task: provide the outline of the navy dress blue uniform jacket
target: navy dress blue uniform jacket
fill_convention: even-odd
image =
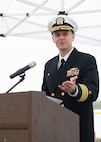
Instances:
[[[77,51],[74,47],[74,49],[67,60],[65,64],[63,69],[62,69],[61,73],[58,73],[57,67],[59,56],[57,56],[49,60],[45,65],[43,81],[42,87],[42,91],[46,91],[46,95],[55,97],[63,100],[63,103],[65,107],[78,114],[80,119],[80,142],[94,142],[94,128],[93,111],[93,107],[92,102],[97,100],[99,89],[99,79],[97,67],[95,58],[91,55]],[[68,94],[69,93],[64,92],[58,88],[58,85],[62,83],[63,81],[70,80],[70,76],[67,76],[67,72],[71,70],[73,68],[78,68],[79,72],[78,78],[76,82],[76,84],[78,87],[78,93],[76,97],[73,97]]]

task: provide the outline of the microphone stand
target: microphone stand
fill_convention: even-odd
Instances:
[[[20,80],[13,86],[5,93],[8,93],[16,86],[20,83],[25,79],[25,73],[21,75],[20,76]]]

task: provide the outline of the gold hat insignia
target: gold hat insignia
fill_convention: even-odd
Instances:
[[[59,25],[63,25],[65,20],[63,17],[58,17],[56,20],[56,24]]]

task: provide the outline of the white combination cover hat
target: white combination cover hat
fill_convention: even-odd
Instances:
[[[70,30],[74,32],[75,33],[77,31],[78,27],[77,23],[72,19],[67,16],[69,15],[58,14],[60,15],[58,15],[51,19],[48,23],[48,30],[52,33],[59,30],[66,30],[70,31]]]

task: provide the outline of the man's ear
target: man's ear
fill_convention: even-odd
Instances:
[[[74,33],[73,35],[73,40],[71,41],[74,41],[75,35]]]
[[[52,36],[52,39],[55,44],[54,38],[53,34]]]

